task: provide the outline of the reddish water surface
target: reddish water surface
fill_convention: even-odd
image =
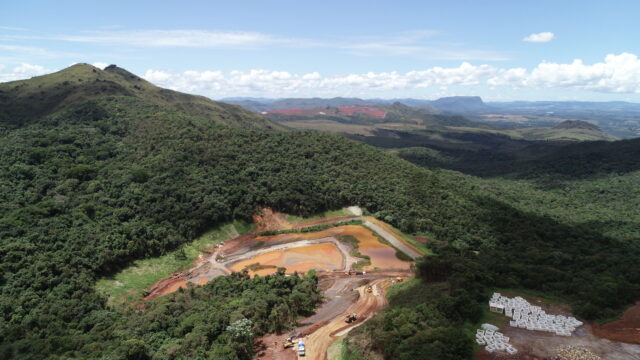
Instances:
[[[336,246],[331,243],[320,244],[300,247],[264,253],[254,257],[234,264],[231,269],[235,271],[240,271],[250,265],[258,263],[262,266],[271,266],[270,268],[266,268],[255,271],[250,271],[251,274],[257,274],[262,276],[272,274],[278,266],[287,268],[287,273],[300,272],[304,273],[312,269],[325,270],[336,270],[342,268],[343,258]]]

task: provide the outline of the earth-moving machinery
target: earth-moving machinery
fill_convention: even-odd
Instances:
[[[346,315],[345,320],[346,323],[351,323],[357,320],[358,318],[357,314],[354,313]]]
[[[286,350],[286,348],[290,348],[295,346],[295,344],[293,340],[293,337],[287,337],[283,342],[283,346]]]

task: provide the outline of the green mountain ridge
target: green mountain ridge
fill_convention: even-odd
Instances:
[[[203,96],[191,95],[157,87],[142,78],[114,65],[109,66],[103,70],[88,64],[76,64],[70,67],[51,74],[35,77],[31,79],[0,83],[0,108],[4,109],[0,115],[0,124],[8,124],[12,126],[20,126],[26,121],[46,116],[69,106],[93,99],[99,99],[106,96],[132,96],[163,107],[181,110],[188,114],[202,117],[218,124],[241,128],[275,129],[280,127],[257,115],[245,110],[238,106],[213,101]]]

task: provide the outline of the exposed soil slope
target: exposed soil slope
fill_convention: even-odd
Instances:
[[[601,325],[593,324],[593,330],[594,334],[600,337],[611,340],[634,344],[640,344],[640,301],[638,303],[624,312],[623,316],[619,320]]]

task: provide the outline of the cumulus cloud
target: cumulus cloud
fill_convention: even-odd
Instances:
[[[216,97],[238,95],[259,95],[263,96],[328,95],[353,94],[363,91],[392,90],[424,88],[436,85],[476,85],[481,83],[483,78],[496,72],[496,69],[488,65],[481,65],[477,66],[464,62],[459,67],[448,68],[436,67],[419,71],[412,71],[404,73],[390,72],[352,74],[329,76],[323,76],[317,72],[301,74],[296,74],[285,71],[278,71],[262,69],[255,69],[247,71],[232,71],[226,74],[219,71],[185,71],[181,73],[171,73],[159,70],[148,70],[142,77],[156,84],[176,90],[209,94]]]
[[[257,69],[246,71],[234,71],[226,73],[219,71],[187,71],[180,73],[173,73],[157,70],[148,70],[144,77],[154,83],[177,90],[204,94],[215,97],[246,95],[269,96],[327,96],[373,94],[377,91],[407,90],[434,87],[487,85],[492,88],[505,87],[516,89],[523,88],[541,89],[550,88],[569,88],[609,93],[631,93],[640,94],[640,59],[634,53],[608,54],[602,62],[587,64],[578,58],[570,63],[543,62],[531,69],[521,68],[501,68],[490,65],[475,65],[465,61],[456,67],[435,67],[405,72],[373,72],[326,76],[316,72],[297,74],[284,71]]]
[[[6,72],[5,70],[6,66],[0,64],[0,82],[4,82],[25,79],[35,76],[43,75],[44,74],[52,72],[40,65],[35,65],[24,63]]]
[[[554,33],[550,32],[542,32],[538,33],[533,33],[523,39],[524,42],[539,43],[546,43],[552,41],[555,37]]]
[[[640,60],[636,54],[624,53],[618,55],[610,54],[605,57],[604,61],[588,65],[579,59],[567,64],[548,62],[541,63],[530,71],[522,68],[506,69],[501,69],[493,76],[488,79],[487,83],[492,86],[510,86],[516,88],[528,87],[533,88],[576,88],[601,92],[616,93],[631,93],[640,94]]]
[[[560,88],[585,90],[606,93],[640,94],[640,59],[635,53],[608,54],[602,62],[588,64],[579,59],[566,63],[543,62],[532,68],[502,68],[487,64],[475,65],[466,61],[455,67],[435,67],[405,72],[374,72],[333,75],[324,75],[318,72],[297,73],[265,69],[240,70],[225,72],[217,70],[173,72],[155,69],[148,70],[141,76],[157,85],[180,91],[200,94],[216,98],[231,96],[261,96],[276,97],[299,96],[374,96],[378,94],[428,88],[435,90],[469,86],[487,86],[491,88],[534,89]],[[0,81],[10,81],[46,73],[50,71],[38,65],[22,64],[11,69],[0,66]]]
[[[95,63],[90,64],[98,68],[102,69],[106,68],[109,64],[102,62],[93,62]]]

